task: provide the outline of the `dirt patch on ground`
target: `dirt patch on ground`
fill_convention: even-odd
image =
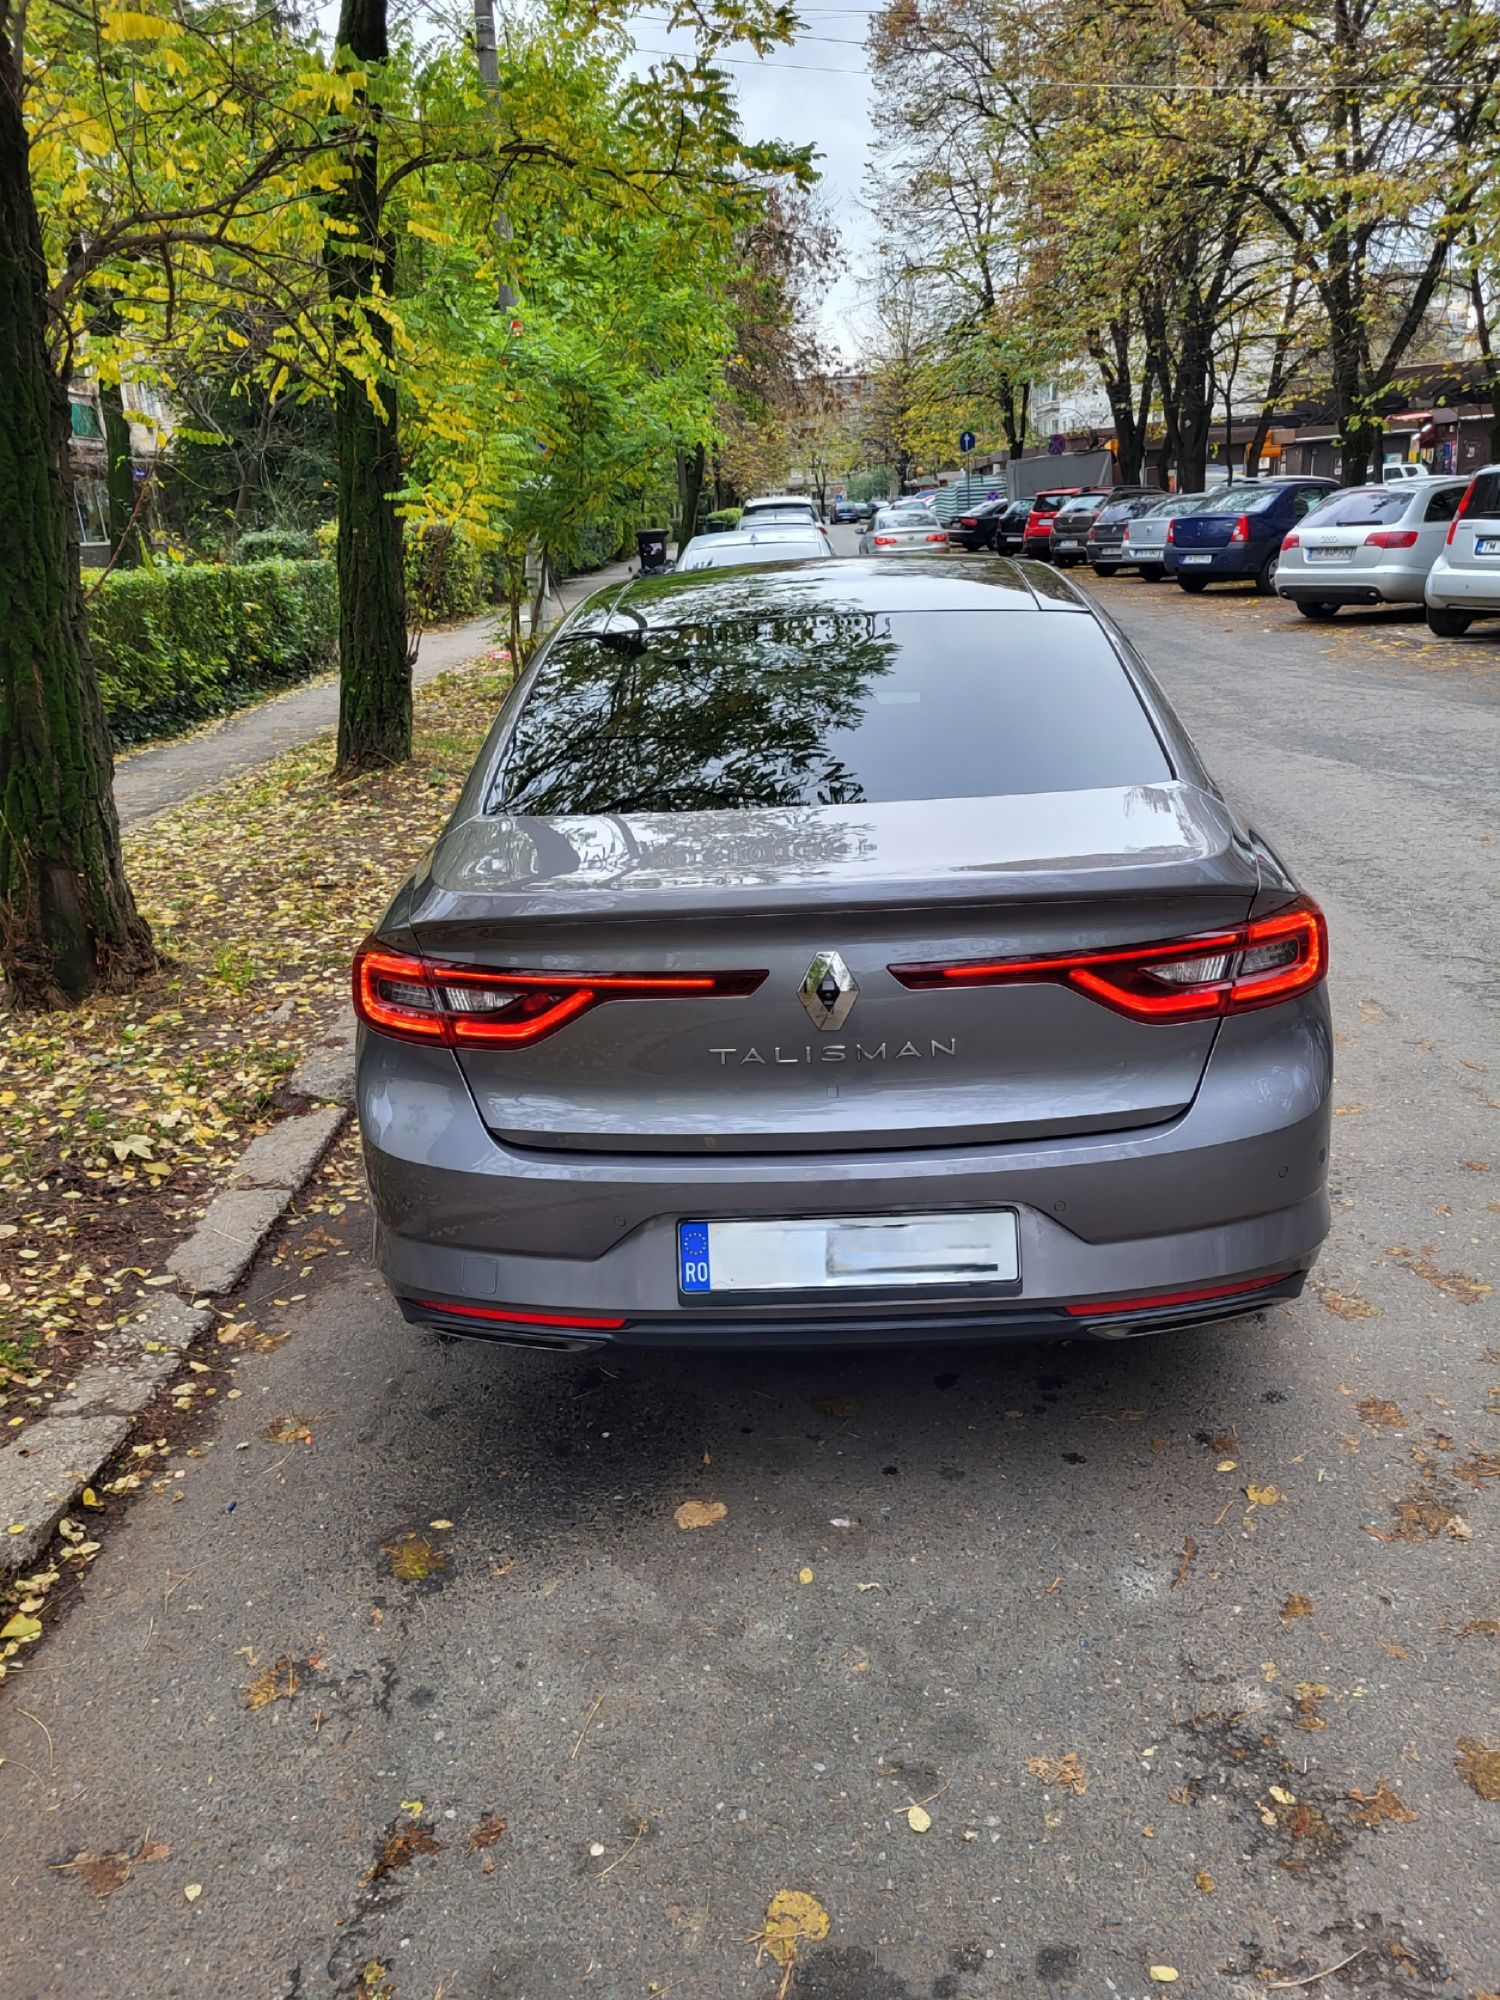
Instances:
[[[417,695],[417,752],[409,765],[335,786],[326,738],[298,748],[167,813],[125,841],[130,877],[166,959],[161,971],[131,994],[40,1017],[0,1016],[0,1423],[12,1434],[45,1409],[85,1363],[165,1285],[164,1261],[191,1229],[248,1140],[294,1104],[286,1082],[304,1050],[344,1002],[350,956],[418,851],[438,830],[507,686],[504,669],[445,675]]]

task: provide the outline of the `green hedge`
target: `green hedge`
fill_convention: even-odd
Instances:
[[[312,532],[272,529],[247,531],[238,537],[230,557],[235,563],[246,564],[276,559],[293,560],[313,559],[318,553]]]
[[[699,526],[701,532],[722,532],[731,531],[738,526],[741,516],[741,509],[737,507],[728,507],[712,511],[702,517]]]
[[[275,560],[255,563],[162,565],[112,573],[103,579],[89,605],[90,635],[113,742],[124,745],[182,728],[239,706],[259,692],[299,681],[335,665],[337,636],[337,588],[332,562]]]

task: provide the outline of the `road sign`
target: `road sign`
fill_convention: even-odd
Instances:
[[[966,454],[973,451],[975,444],[975,435],[972,431],[966,430],[960,434],[959,443],[959,451]]]

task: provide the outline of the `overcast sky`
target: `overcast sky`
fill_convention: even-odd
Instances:
[[[825,339],[851,362],[857,357],[865,314],[863,295],[872,262],[874,229],[861,200],[870,135],[870,89],[862,40],[875,7],[872,0],[799,0],[798,13],[805,26],[798,39],[763,60],[741,45],[723,59],[723,66],[737,81],[743,129],[751,140],[778,138],[794,144],[812,143],[820,153],[821,195],[842,240],[846,269],[827,297],[822,315]],[[653,51],[691,52],[691,39],[665,29],[666,12],[645,4],[634,33],[643,68]]]

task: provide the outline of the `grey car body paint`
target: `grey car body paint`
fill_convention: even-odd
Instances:
[[[448,825],[377,927],[383,941],[449,962],[581,971],[766,967],[756,994],[607,1004],[533,1047],[507,1051],[418,1047],[361,1031],[359,1105],[385,1272],[402,1300],[484,1301],[542,1313],[624,1314],[639,1337],[834,1339],[923,1334],[1016,1324],[1015,1303],[955,1297],[948,1315],[898,1289],[876,1301],[791,1301],[770,1326],[766,1300],[684,1300],[676,1285],[675,1229],[679,1218],[917,1212],[1017,1205],[1025,1303],[1044,1316],[1072,1301],[1288,1274],[1296,1290],[1327,1229],[1326,1171],[1332,1038],[1324,986],[1251,1015],[1165,1026],[1132,1020],[1055,985],[934,993],[905,990],[888,967],[910,961],[1025,954],[1185,937],[1277,909],[1299,892],[1269,846],[1227,805],[1130,642],[1054,570],[997,559],[955,567],[941,559],[821,565],[640,582],[586,602],[549,642],[672,620],[689,592],[695,617],[722,605],[809,599],[871,608],[983,606],[1094,620],[1105,630],[1163,748],[1172,775],[1140,786],[990,798],[573,818],[489,812],[497,765],[545,661],[535,660],[507,699]],[[839,952],[859,993],[831,1042],[810,1020],[799,990],[820,952]],[[877,1305],[897,1330],[874,1332]]]

